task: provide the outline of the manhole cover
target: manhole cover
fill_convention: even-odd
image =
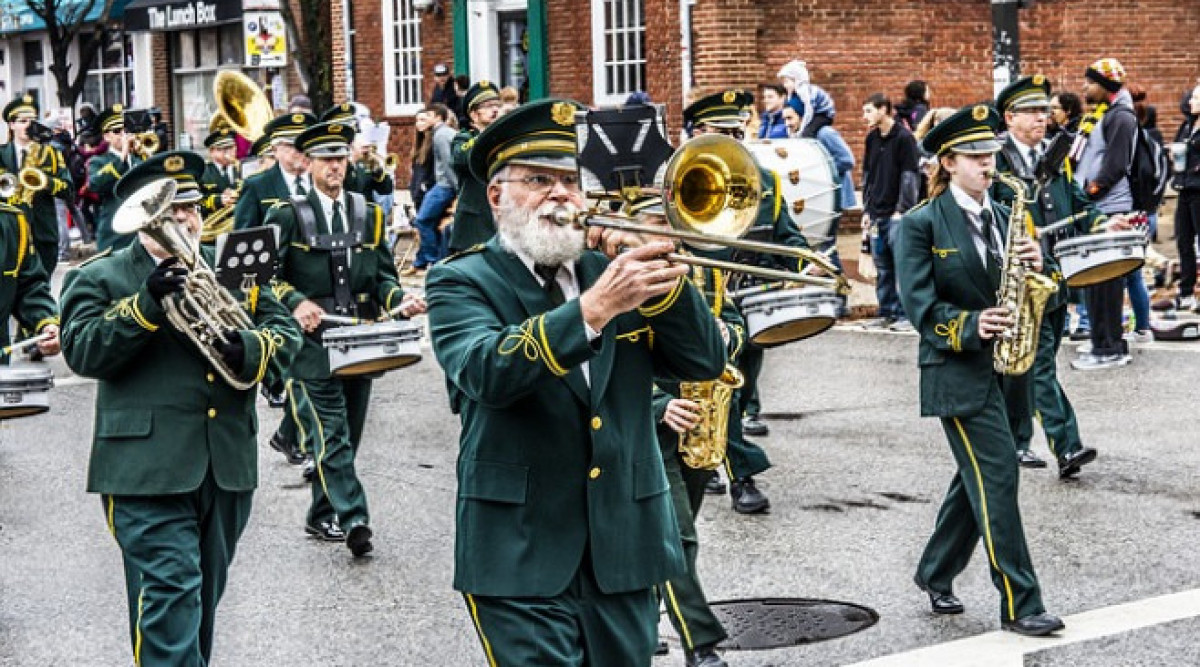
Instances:
[[[727,649],[747,650],[766,649],[806,644],[845,636],[872,626],[878,621],[878,614],[870,608],[850,603],[826,600],[791,598],[723,601],[711,603],[712,610],[724,626],[729,636],[721,646]]]

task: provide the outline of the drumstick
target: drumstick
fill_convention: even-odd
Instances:
[[[358,325],[368,323],[372,321],[359,318],[334,315],[326,313],[323,313],[320,318],[323,321],[335,324],[350,325]]]
[[[4,355],[10,355],[12,352],[22,350],[52,338],[52,334],[48,333],[44,333],[39,335],[17,342],[3,348],[0,352]]]
[[[1081,211],[1070,216],[1058,220],[1037,230],[1039,236],[1056,232],[1070,226],[1077,221],[1091,215],[1090,211]]]

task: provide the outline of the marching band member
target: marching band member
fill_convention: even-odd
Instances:
[[[459,190],[448,247],[450,253],[460,252],[480,243],[487,242],[495,233],[495,225],[487,197],[487,184],[475,178],[469,165],[475,137],[498,119],[501,106],[498,89],[488,81],[482,80],[472,85],[461,99],[462,106],[466,111],[471,121],[471,127],[462,129],[454,138],[451,149],[452,166],[457,178]]]
[[[1050,83],[1040,74],[1021,78],[1000,91],[995,106],[1003,115],[1008,132],[996,157],[996,171],[1017,177],[1026,184],[1029,210],[1036,226],[1041,228],[1079,213],[1085,214],[1068,229],[1052,233],[1043,244],[1043,252],[1050,252],[1055,239],[1078,233],[1088,233],[1106,220],[1059,165],[1042,165],[1047,146],[1044,140],[1050,100]],[[1054,276],[1059,288],[1046,304],[1040,326],[1036,360],[1032,369],[1031,395],[1024,406],[1009,406],[1014,419],[1011,424],[1021,467],[1043,468],[1047,464],[1029,449],[1033,433],[1033,415],[1038,414],[1049,448],[1058,461],[1060,479],[1067,479],[1077,475],[1082,467],[1096,458],[1096,450],[1082,445],[1075,413],[1058,379],[1056,358],[1065,330],[1069,289],[1064,278],[1057,272]],[[992,196],[1008,205],[1016,194],[1001,182],[992,185]],[[1048,178],[1039,179],[1039,172],[1047,174]]]
[[[6,324],[0,328],[0,347],[7,347],[10,342],[8,322],[11,316],[16,318],[20,330],[38,335],[47,334],[47,339],[37,343],[37,349],[44,357],[59,353],[59,319],[57,306],[51,292],[50,279],[41,264],[33,238],[34,234],[24,212],[15,206],[0,204],[0,312],[0,321]],[[0,355],[0,362],[8,364],[9,354],[5,352]]]
[[[212,243],[218,234],[232,228],[233,211],[239,196],[239,187],[241,180],[241,170],[236,157],[235,132],[226,126],[210,133],[203,142],[209,153],[210,161],[206,163],[200,182],[202,189],[206,194],[201,201],[201,211],[205,224],[205,232],[201,238],[206,242]]]
[[[108,527],[120,547],[125,570],[131,646],[135,663],[142,665],[204,665],[211,657],[216,614],[236,547],[248,519],[257,478],[255,391],[234,389],[214,373],[214,366],[167,322],[162,300],[185,289],[188,269],[144,231],[124,250],[103,252],[67,275],[62,295],[63,349],[67,363],[78,375],[99,379],[87,490],[100,495]],[[235,293],[254,322],[254,329],[232,332],[231,343],[216,346],[223,364],[241,381],[260,381],[268,368],[287,364],[299,345],[299,330],[270,290]],[[170,215],[196,241],[202,226],[197,206],[202,194],[197,181],[205,164],[197,153],[176,151],[158,154],[126,173],[117,184],[115,195],[123,199],[154,179],[173,178],[178,186]]]
[[[354,468],[370,397],[372,380],[364,378],[334,378],[330,371],[328,353],[321,344],[322,318],[326,313],[369,320],[398,307],[403,318],[425,312],[421,297],[404,293],[399,284],[380,208],[343,188],[353,130],[349,124],[321,123],[308,128],[295,137],[295,149],[309,157],[313,188],[303,197],[294,197],[272,207],[265,223],[280,227],[279,267],[276,291],[306,334],[299,354],[288,372],[287,393],[296,426],[307,450],[313,453],[317,473],[304,527],[309,535],[328,541],[344,541],[354,557],[362,557],[373,549],[366,494]]]
[[[769,511],[769,498],[757,486],[754,476],[764,472],[771,467],[768,456],[760,446],[746,439],[742,419],[738,418],[729,421],[728,448],[725,469],[730,479],[730,493],[733,510],[743,514],[754,514]],[[684,110],[684,125],[693,127],[693,135],[722,134],[741,140],[743,123],[742,109],[753,105],[753,95],[740,90],[728,90],[700,98]],[[777,174],[759,167],[764,191],[758,218],[747,237],[805,249],[808,245],[789,215],[781,214],[783,204]],[[738,359],[739,369],[744,374],[745,384],[734,394],[740,416],[749,409],[757,394],[757,381],[763,366],[763,349],[748,343]],[[798,260],[755,255],[750,262],[796,271],[799,266]],[[756,435],[767,435],[767,428],[754,413],[747,423]],[[718,259],[731,259],[735,251],[723,249],[696,253]],[[709,488],[718,493],[723,492],[715,475]]]
[[[375,196],[393,195],[395,188],[393,176],[383,168],[383,156],[377,156],[378,164],[368,165],[363,159],[363,155],[355,154],[348,164],[344,188],[348,191],[358,193],[376,202]],[[346,102],[331,108],[320,117],[320,122],[334,122],[348,124],[355,128],[357,134],[360,130],[357,123],[356,110],[354,103]],[[362,150],[364,154],[374,150],[374,144],[365,143]]]
[[[117,104],[102,112],[97,119],[97,126],[109,148],[108,152],[92,157],[88,162],[88,189],[97,195],[99,204],[96,210],[95,223],[97,250],[101,252],[108,249],[119,250],[130,244],[133,236],[119,236],[112,229],[112,219],[121,202],[114,192],[116,184],[128,171],[142,162],[141,158],[130,150],[130,136],[126,133],[122,105]]]
[[[263,134],[268,137],[276,162],[271,168],[261,171],[245,180],[234,211],[235,229],[261,226],[272,206],[293,196],[305,196],[312,188],[312,183],[307,173],[307,158],[294,145],[295,138],[304,130],[317,122],[313,115],[305,113],[292,113],[276,117],[263,128]]]
[[[14,200],[9,202],[23,211],[33,233],[33,242],[38,256],[47,275],[52,277],[59,258],[59,217],[55,200],[70,202],[74,195],[74,185],[62,154],[44,138],[36,138],[30,135],[31,125],[38,119],[38,109],[31,96],[25,95],[11,100],[2,110],[9,127],[10,142],[0,146],[0,169],[17,177],[23,168],[31,167],[43,172],[47,184],[40,190],[27,192],[25,200]]]
[[[963,571],[982,536],[994,584],[1001,594],[1001,628],[1025,635],[1044,636],[1064,628],[1062,620],[1045,612],[1037,579],[1027,547],[1018,505],[1018,467],[1006,403],[1005,377],[993,371],[993,340],[1014,323],[1008,310],[995,304],[1004,264],[1009,211],[989,197],[999,117],[994,109],[983,105],[963,108],[931,130],[921,146],[940,161],[930,185],[931,199],[910,211],[900,222],[897,262],[901,301],[920,335],[921,414],[940,417],[958,468],[939,512],[936,524],[917,569],[914,583],[928,594],[934,614],[962,614],[963,604],[953,593],[953,580]],[[1037,242],[1025,237],[1016,246],[1017,257],[1040,272],[1044,266]]]
[[[652,425],[650,395],[655,378],[704,381],[721,375],[727,355],[716,324],[696,289],[685,279],[688,269],[659,258],[673,247],[665,242],[648,243],[617,256],[618,245],[637,246],[627,233],[554,224],[547,216],[559,208],[578,213],[584,205],[575,167],[574,103],[550,99],[523,105],[476,136],[470,159],[471,172],[484,184],[499,232],[490,240],[431,268],[427,280],[433,348],[446,375],[452,409],[462,418],[458,472],[455,587],[462,595],[490,664],[620,665],[649,667],[655,644],[657,619],[654,587],[684,572],[684,558]],[[604,246],[616,260],[585,249],[585,243]]]

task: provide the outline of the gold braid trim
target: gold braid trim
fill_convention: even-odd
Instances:
[[[111,321],[119,317],[132,319],[136,323],[144,329],[151,332],[157,331],[159,326],[148,321],[140,310],[138,303],[138,294],[116,301],[104,315],[105,319]]]
[[[296,290],[295,288],[288,283],[277,280],[271,283],[272,292],[276,298],[282,300],[284,296]]]
[[[637,310],[645,317],[654,317],[668,310],[676,301],[683,290],[686,281],[682,277],[678,279],[676,284],[672,291],[656,304],[641,307]]]
[[[26,218],[23,213],[17,213],[18,229],[19,233],[16,264],[11,272],[5,272],[4,275],[15,277],[18,276],[28,250],[27,246],[30,242],[29,237],[30,235]]]
[[[33,328],[34,332],[40,332],[44,327],[52,324],[55,325],[60,325],[60,319],[57,315],[55,316],[47,317],[37,322]]]
[[[939,248],[935,246],[932,249],[932,253],[938,257],[942,259],[946,259],[950,254],[958,253],[960,249],[954,248]]]
[[[261,352],[259,365],[254,378],[255,383],[261,382],[265,376],[269,365],[270,360],[284,343],[283,336],[269,328],[264,328],[253,332],[257,339],[259,340]]]
[[[947,338],[952,350],[959,353],[962,349],[961,342],[961,334],[962,326],[967,316],[967,311],[963,311],[954,319],[950,320],[944,324],[937,324],[934,329],[936,334]]]
[[[389,291],[384,301],[385,303],[385,310],[390,312],[392,309],[392,299],[396,292],[398,291],[402,292],[402,288],[400,286],[396,286]]]
[[[548,369],[555,375],[561,377],[567,375],[567,370],[561,367],[551,353],[548,341],[545,334],[544,323],[545,316],[542,315],[535,319],[527,320],[520,325],[518,332],[510,334],[501,341],[498,350],[499,354],[506,356],[512,355],[519,349],[524,355],[527,360],[532,362],[543,361]],[[539,336],[534,337],[533,330],[536,324],[538,328]]]

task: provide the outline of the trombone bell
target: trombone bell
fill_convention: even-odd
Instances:
[[[755,222],[762,196],[762,185],[758,167],[751,153],[738,141],[722,135],[702,135],[690,140],[672,155],[665,168],[663,202],[667,219],[673,228],[684,231],[730,238],[742,236]],[[717,250],[724,244],[694,238],[687,240],[688,244],[703,250]]]

